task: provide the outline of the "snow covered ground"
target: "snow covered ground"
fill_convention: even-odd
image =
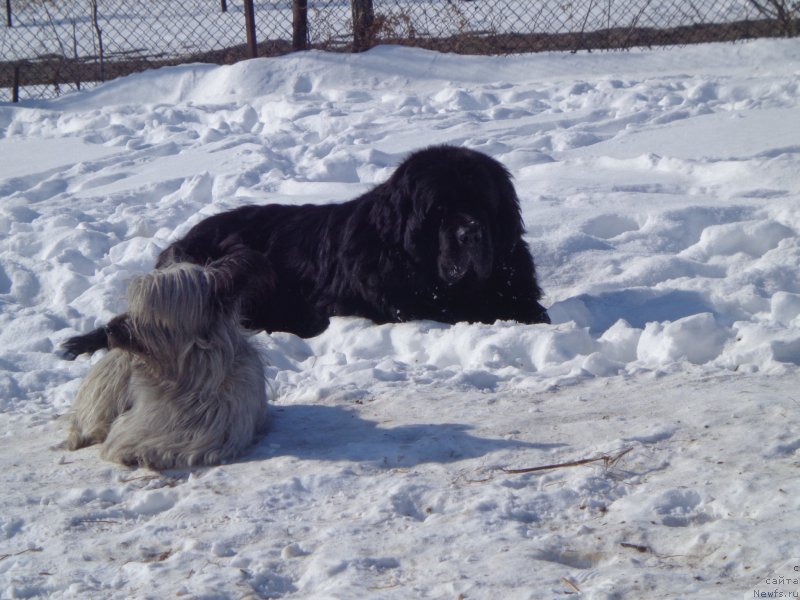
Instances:
[[[762,41],[619,53],[463,57],[385,46],[361,55],[302,54],[225,66],[191,65],[135,75],[80,94],[23,106],[0,105],[0,564],[0,598],[527,598],[751,598],[778,592],[800,596],[800,379],[800,41]],[[186,472],[131,470],[99,460],[96,448],[63,451],[64,418],[91,360],[63,361],[56,354],[58,343],[121,312],[126,282],[151,267],[159,250],[205,216],[248,202],[324,202],[350,198],[385,178],[407,152],[442,142],[482,149],[512,170],[554,325],[409,323],[377,326],[361,319],[338,319],[317,339],[261,334],[256,338],[269,366],[274,426],[260,444],[235,464]],[[561,464],[555,468],[519,473],[503,471]]]

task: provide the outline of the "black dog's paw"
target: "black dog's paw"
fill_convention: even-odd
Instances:
[[[71,337],[61,344],[59,354],[60,357],[66,360],[74,360],[82,354],[91,354],[98,350],[108,348],[108,340],[105,328],[98,328],[87,334]]]
[[[70,361],[74,361],[79,355],[75,350],[68,345],[68,342],[66,342],[57,349],[56,354],[61,359]]]

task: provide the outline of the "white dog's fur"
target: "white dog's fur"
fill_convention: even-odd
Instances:
[[[230,267],[236,260],[226,259],[226,264],[218,268],[179,263],[133,280],[128,290],[129,312],[112,320],[107,329],[111,350],[94,365],[81,387],[74,402],[67,445],[72,450],[102,442],[101,457],[128,465],[164,469],[216,464],[238,457],[267,427],[267,396],[263,365],[257,352],[240,326],[236,299],[228,297],[236,287]]]

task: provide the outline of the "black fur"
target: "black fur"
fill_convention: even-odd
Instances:
[[[266,277],[251,272],[241,310],[247,328],[291,332],[307,338],[324,332],[332,315],[364,316],[378,323],[428,319],[451,323],[462,321],[491,323],[499,319],[531,323],[550,322],[545,309],[538,303],[541,296],[530,251],[522,238],[523,227],[518,200],[507,170],[499,163],[481,152],[441,145],[416,152],[406,159],[388,180],[352,201],[336,204],[292,206],[285,205],[245,206],[203,220],[161,254],[155,267],[162,268],[177,261],[204,264],[226,257],[232,247],[242,246],[265,254],[274,272]],[[73,356],[102,347],[103,336],[96,331],[66,341],[65,354]]]

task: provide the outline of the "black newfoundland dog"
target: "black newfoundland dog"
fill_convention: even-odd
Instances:
[[[386,181],[354,200],[338,204],[291,206],[286,205],[246,206],[204,219],[161,254],[155,267],[160,269],[180,261],[206,265],[242,247],[264,253],[273,271],[252,272],[242,293],[242,321],[246,327],[258,330],[291,332],[303,337],[315,336],[327,328],[330,316],[363,316],[379,323],[427,319],[450,323],[463,321],[491,323],[499,319],[530,323],[549,323],[547,312],[539,303],[541,295],[530,250],[522,238],[523,227],[518,200],[507,170],[500,163],[479,152],[447,145],[424,149],[409,156]],[[71,338],[64,345],[65,356],[72,357],[107,346],[107,336],[104,327],[85,335]]]

